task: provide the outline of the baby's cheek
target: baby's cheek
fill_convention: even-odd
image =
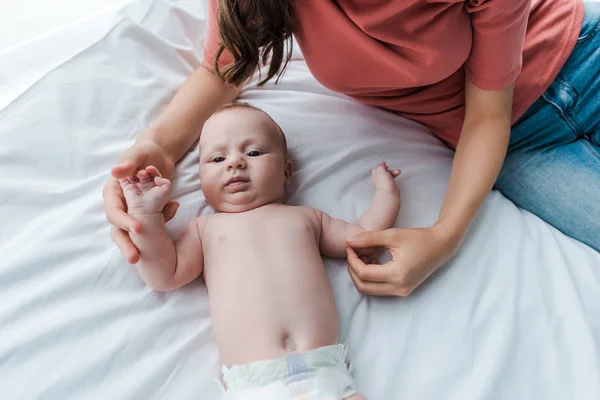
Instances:
[[[215,185],[210,182],[202,182],[202,191],[207,202],[214,208],[220,201],[221,192],[219,186]]]

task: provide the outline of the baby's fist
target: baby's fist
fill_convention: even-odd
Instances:
[[[171,181],[162,177],[158,169],[153,166],[149,166],[144,169],[139,170],[135,176],[131,176],[120,180],[127,206],[129,214],[147,214],[160,213],[163,209],[170,199]]]
[[[400,170],[396,169],[392,169],[390,170],[385,162],[380,162],[372,171],[372,181],[374,186],[376,190],[384,190],[389,191],[395,193],[399,193],[399,189],[394,180],[394,179],[400,175]]]

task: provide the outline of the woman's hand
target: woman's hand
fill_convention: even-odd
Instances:
[[[134,264],[139,261],[139,252],[130,239],[129,232],[139,233],[141,228],[140,223],[128,214],[125,200],[119,180],[131,176],[135,176],[138,171],[150,165],[155,166],[163,177],[170,179],[174,169],[174,163],[158,145],[150,140],[137,142],[126,150],[111,171],[112,176],[105,186],[103,192],[105,211],[107,219],[111,225],[111,237],[129,263]],[[170,220],[175,214],[179,205],[176,201],[169,201],[162,211],[166,222]]]
[[[347,238],[348,250],[348,269],[351,277],[359,293],[383,296],[408,296],[426,279],[454,255],[459,246],[460,240],[456,235],[452,235],[440,225],[435,225],[429,228],[419,228],[403,229],[395,228],[379,231],[364,232],[352,238]],[[375,264],[366,264],[357,254],[355,249],[370,248],[373,247],[383,247],[388,249],[392,256],[392,260],[383,265]]]

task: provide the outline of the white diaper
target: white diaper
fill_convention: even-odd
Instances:
[[[356,393],[355,384],[350,372],[351,368],[346,362],[346,349],[342,344],[320,347],[307,352],[296,354],[283,358],[259,361],[241,365],[235,365],[230,368],[224,367],[222,369],[225,386],[225,398],[229,400],[334,400],[344,399]]]

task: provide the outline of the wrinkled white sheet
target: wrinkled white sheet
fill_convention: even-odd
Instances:
[[[13,2],[0,7],[3,17],[0,27],[0,110],[48,72],[98,40],[125,15],[118,15],[119,10],[126,4],[136,0],[97,0],[93,3],[74,0],[60,0],[49,3],[42,0],[34,0],[25,2]]]
[[[127,265],[110,239],[100,194],[110,168],[123,150],[158,116],[187,75],[199,65],[204,28],[204,1],[139,1],[104,38],[46,76],[0,113],[0,394],[4,399],[214,399],[219,393],[213,379],[219,374],[218,356],[212,337],[206,291],[200,281],[167,295],[146,288],[133,267]],[[600,388],[600,255],[568,238],[495,192],[491,193],[457,257],[408,299],[367,298],[356,293],[342,260],[327,260],[326,266],[338,303],[341,339],[348,345],[358,387],[370,399],[599,399]],[[249,84],[241,98],[269,112],[285,129],[296,168],[288,202],[318,207],[334,216],[352,220],[362,213],[372,197],[369,169],[382,159],[404,171],[399,179],[404,203],[396,225],[403,227],[426,226],[436,221],[450,169],[451,154],[421,126],[330,92],[315,82],[298,53],[280,84],[259,88]],[[196,147],[176,167],[174,196],[182,205],[177,217],[167,227],[174,237],[198,214],[210,212],[199,190]]]

